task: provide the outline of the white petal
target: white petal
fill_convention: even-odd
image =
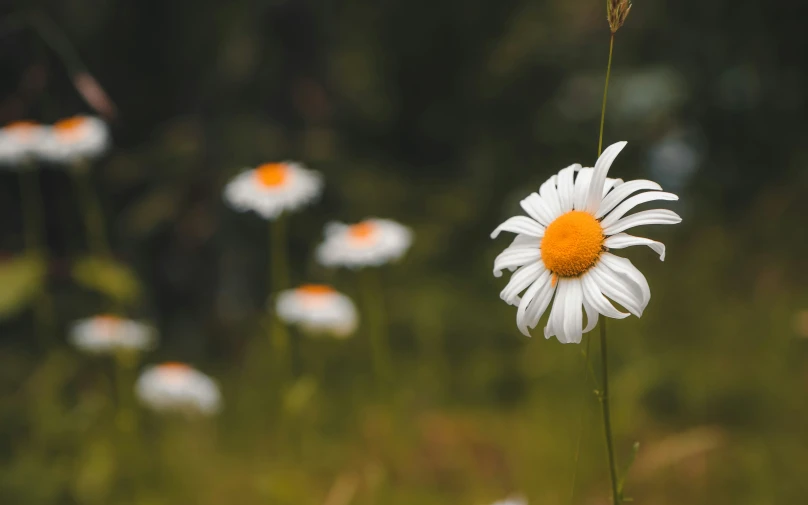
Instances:
[[[506,231],[538,237],[542,237],[544,234],[545,228],[536,221],[525,216],[516,216],[510,218],[496,228],[491,234],[491,238],[496,238],[501,231]]]
[[[583,333],[587,333],[592,330],[596,326],[598,319],[599,314],[595,308],[588,302],[586,296],[584,296],[583,301],[583,305],[587,318],[587,326],[583,329]]]
[[[573,164],[561,170],[558,174],[558,189],[557,187],[562,212],[566,213],[573,209],[574,184],[573,183],[574,173],[581,168],[581,164]]]
[[[595,165],[594,170],[587,195],[585,210],[593,214],[597,212],[602,200],[604,185],[606,181],[608,171],[614,160],[626,145],[626,142],[618,142],[606,148],[598,159]]]
[[[643,304],[643,308],[647,305],[650,300],[651,296],[650,288],[646,279],[642,273],[632,264],[630,260],[608,253],[603,253],[600,258],[600,262],[609,268],[625,278],[626,282],[634,291],[639,290]]]
[[[542,225],[547,226],[554,220],[554,216],[551,210],[540,196],[537,193],[533,193],[521,201],[520,204],[527,214]]]
[[[583,168],[579,171],[575,181],[574,187],[573,208],[579,210],[584,209],[586,202],[586,198],[593,170],[592,168]]]
[[[523,246],[536,247],[540,246],[542,240],[533,236],[521,234],[517,234],[513,240],[508,248]]]
[[[568,285],[567,292],[564,301],[563,324],[563,334],[558,334],[559,342],[563,338],[566,343],[580,343],[582,338],[583,318],[582,308],[583,298],[581,283],[580,278],[567,278],[565,279],[560,279],[559,282]]]
[[[531,263],[538,262],[541,257],[541,252],[539,247],[532,248],[523,246],[507,248],[495,258],[493,273],[495,277],[501,277],[503,269],[513,269]]]
[[[605,198],[611,189],[615,187],[619,186],[623,184],[623,180],[619,178],[615,179],[607,178],[604,186],[603,197]]]
[[[664,262],[665,256],[665,246],[663,243],[645,238],[638,237],[623,233],[621,233],[608,237],[603,244],[609,249],[621,249],[632,246],[639,245],[644,245],[648,246],[660,256],[660,260]]]
[[[640,318],[644,308],[640,295],[634,292],[625,284],[620,276],[601,263],[599,263],[587,272],[596,283],[598,288],[602,294],[616,302],[627,309],[632,314]]]
[[[528,327],[532,329],[536,327],[539,321],[549,305],[556,290],[556,286],[551,281],[552,274],[548,271],[544,274],[535,283],[542,282],[542,288],[540,288],[527,310],[524,320]]]
[[[613,191],[604,197],[598,211],[594,216],[599,219],[605,215],[632,193],[643,190],[661,190],[661,185],[649,180],[633,180],[616,186]]]
[[[528,289],[519,304],[517,312],[517,327],[524,335],[530,337],[528,326],[537,305],[532,302],[537,301],[541,304],[544,300],[544,292],[548,290],[550,273],[549,271],[545,270]]]
[[[638,205],[652,201],[660,200],[669,201],[674,201],[678,200],[678,196],[674,194],[670,193],[655,191],[651,191],[636,195],[626,200],[615,208],[612,212],[601,221],[601,226],[607,228],[618,220],[631,210]]]
[[[547,323],[544,329],[545,338],[548,339],[563,331],[563,322],[564,302],[568,286],[564,285],[557,281],[556,285],[555,296],[552,302],[552,305]]]
[[[519,294],[527,288],[538,278],[540,274],[546,270],[541,262],[536,262],[520,268],[515,272],[506,286],[500,294],[500,298],[511,305],[517,305],[520,303]]]
[[[665,209],[656,209],[643,211],[624,217],[605,229],[604,227],[604,235],[610,236],[634,227],[639,226],[655,224],[676,224],[681,222],[681,218],[675,212]]]
[[[546,205],[550,210],[552,219],[554,220],[562,214],[560,200],[556,188],[557,175],[554,175],[540,186],[540,195]]]
[[[599,313],[605,316],[617,319],[622,319],[629,316],[629,314],[617,310],[603,295],[594,277],[588,272],[581,277],[584,301],[588,303]]]

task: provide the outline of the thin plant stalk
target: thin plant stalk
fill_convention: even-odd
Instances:
[[[609,52],[604,88],[601,113],[600,126],[598,142],[598,158],[602,152],[603,137],[608,91],[614,43],[614,33],[612,33],[610,37]]]
[[[269,245],[270,257],[267,302],[269,307],[273,298],[279,291],[288,288],[289,282],[287,248],[286,225],[284,216],[280,216],[269,223]],[[271,340],[279,373],[284,379],[291,371],[291,355],[289,333],[285,325],[275,315],[270,322],[271,330]]]
[[[613,500],[614,505],[620,505],[622,500],[617,473],[614,451],[614,446],[612,428],[611,424],[609,387],[608,374],[608,359],[606,329],[606,322],[604,317],[600,322],[600,337],[601,351],[602,373],[602,384],[599,392],[599,396],[603,417],[604,433],[607,451]]]
[[[573,503],[579,465],[580,453],[584,432],[584,423],[586,412],[586,395],[582,395],[581,400],[581,411],[579,421],[579,426],[574,456],[574,467],[570,493],[570,503]],[[590,374],[590,369],[591,365],[589,356],[590,352],[591,339],[587,338],[585,349],[583,353],[583,372],[584,394],[586,391],[586,387]]]
[[[602,366],[601,371],[602,375],[600,388],[598,396],[602,410],[605,441],[607,450],[613,505],[622,505],[622,493],[620,493],[614,451],[614,443],[611,423],[608,372],[608,352],[606,332],[606,322],[605,317],[599,321],[600,329],[601,357]],[[610,34],[609,52],[601,112],[600,127],[598,141],[598,158],[602,152],[603,136],[609,83],[612,61],[614,42],[614,32]]]
[[[46,346],[53,338],[55,331],[55,321],[53,303],[47,288],[47,279],[48,259],[44,221],[43,203],[37,168],[29,165],[19,172],[19,179],[23,211],[25,246],[28,252],[36,255],[45,263],[46,276],[45,285],[37,297],[34,307],[34,315],[41,346]]]
[[[360,288],[365,309],[364,314],[365,323],[368,333],[373,369],[377,379],[384,383],[388,381],[392,372],[389,344],[387,333],[387,324],[382,285],[377,269],[369,268],[364,268],[359,273]]]
[[[120,351],[114,355],[114,381],[116,392],[115,417],[115,425],[117,429],[118,441],[116,445],[120,467],[128,484],[136,487],[131,491],[136,493],[137,487],[134,483],[139,462],[136,409],[134,403],[134,388],[136,369],[138,361],[138,356],[135,352],[125,351]]]
[[[74,165],[70,170],[82,208],[82,212],[90,250],[94,256],[107,258],[111,256],[111,250],[106,232],[103,211],[97,195],[92,186],[88,166],[84,161]]]
[[[115,383],[117,400],[115,422],[125,441],[133,432],[136,424],[132,392],[134,385],[134,375],[137,362],[135,353],[122,351],[115,355]]]

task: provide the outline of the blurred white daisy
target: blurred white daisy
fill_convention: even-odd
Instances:
[[[94,159],[102,155],[108,148],[110,141],[109,131],[106,123],[97,117],[87,116],[76,116],[60,120],[47,129],[47,133],[39,149],[39,153],[42,158],[57,163],[70,164],[81,161]]]
[[[267,220],[274,220],[285,211],[292,211],[307,205],[320,196],[323,184],[320,173],[306,168],[301,164],[292,162],[268,163],[240,173],[227,184],[224,193],[225,200],[236,210],[242,212],[252,210]]]
[[[655,200],[678,201],[677,195],[663,192],[657,183],[647,180],[623,181],[606,177],[611,164],[627,143],[619,142],[608,147],[598,159],[594,169],[573,165],[561,170],[542,185],[538,194],[534,192],[520,203],[530,217],[518,216],[508,219],[491,234],[493,239],[502,231],[517,233],[516,238],[494,261],[494,276],[501,277],[503,269],[517,270],[499,296],[508,303],[517,306],[517,325],[521,332],[529,336],[529,328],[535,328],[554,296],[554,301],[544,333],[546,338],[556,336],[561,343],[580,343],[583,334],[593,329],[600,314],[614,318],[623,318],[629,315],[616,309],[606,298],[615,301],[637,317],[641,316],[650,299],[651,293],[645,277],[629,260],[617,256],[608,251],[638,245],[648,246],[664,260],[666,247],[659,242],[622,233],[628,229],[643,225],[680,223],[681,217],[669,210],[645,210],[628,216],[624,215],[638,205]],[[583,325],[582,306],[587,316],[587,325]],[[632,193],[647,191],[629,198]]]
[[[388,219],[371,218],[357,224],[349,225],[338,223],[329,223],[325,230],[325,241],[317,248],[317,258],[320,263],[328,267],[341,266],[357,269],[368,266],[378,266],[400,259],[409,248],[412,242],[412,232],[408,227]]]
[[[328,334],[338,337],[346,337],[352,334],[356,329],[358,321],[357,311],[354,304],[350,298],[327,285],[307,284],[294,289],[283,291],[277,296],[276,307],[279,318],[288,324],[296,324],[306,331],[317,334]]]
[[[180,412],[190,414],[197,414],[210,415],[218,412],[221,406],[221,396],[217,383],[208,376],[186,364],[173,362],[169,362],[147,368],[139,377],[135,386],[137,396],[146,406],[160,412]]]
[[[121,351],[142,351],[150,349],[156,342],[156,333],[154,328],[147,324],[113,315],[99,315],[77,321],[72,325],[68,339],[77,348],[82,351],[95,354],[111,354]]]
[[[492,505],[527,505],[528,503],[526,499],[521,497],[513,497],[515,498],[510,498],[503,500],[498,501],[493,503]]]
[[[47,134],[47,127],[35,122],[27,121],[17,121],[7,125],[0,130],[0,164],[10,166],[19,164],[37,153]]]

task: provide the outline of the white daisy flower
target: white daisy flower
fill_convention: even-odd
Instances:
[[[145,351],[154,346],[156,339],[156,333],[154,328],[144,323],[119,317],[114,315],[98,315],[93,317],[77,321],[72,326],[68,337],[70,342],[81,351],[94,354],[112,354],[122,351]]]
[[[409,248],[412,242],[412,233],[409,228],[392,220],[371,218],[357,224],[349,225],[338,223],[329,223],[325,230],[325,241],[317,248],[317,257],[319,262],[325,266],[343,266],[356,269],[368,266],[379,266],[400,259]]]
[[[221,406],[221,396],[217,383],[208,376],[188,365],[181,363],[169,362],[147,368],[140,376],[135,385],[136,395],[148,407],[160,412],[180,412],[184,413],[210,415],[218,412]]]
[[[225,200],[236,210],[242,212],[252,210],[267,220],[274,220],[284,212],[296,210],[310,203],[321,195],[323,184],[322,177],[319,172],[305,168],[302,164],[290,162],[268,163],[240,173],[227,184],[224,193]]]
[[[527,505],[528,503],[526,499],[522,497],[514,497],[498,501],[493,503],[492,505]]]
[[[47,134],[47,127],[31,121],[17,121],[7,125],[0,130],[0,164],[10,166],[19,164],[37,152]]]
[[[637,205],[656,200],[676,201],[678,196],[663,192],[657,183],[647,180],[623,181],[606,177],[611,164],[627,143],[619,142],[608,147],[599,158],[594,168],[583,168],[576,164],[563,169],[543,184],[538,193],[533,193],[521,202],[521,206],[530,217],[518,216],[508,219],[491,234],[494,239],[502,230],[518,234],[512,244],[495,259],[493,275],[500,277],[504,269],[517,270],[499,296],[508,303],[517,306],[517,326],[523,334],[530,336],[528,328],[534,328],[555,296],[548,322],[544,330],[545,338],[556,336],[561,343],[580,343],[583,334],[593,329],[600,314],[614,318],[626,318],[629,314],[617,310],[606,298],[614,301],[639,318],[650,300],[651,293],[645,277],[629,260],[617,256],[608,251],[636,245],[647,245],[664,260],[666,248],[662,243],[622,233],[628,229],[643,225],[680,223],[681,217],[669,210],[647,210],[626,216]],[[587,325],[583,325],[582,306],[587,316]],[[647,191],[628,198],[632,193]]]
[[[277,296],[276,307],[279,318],[288,324],[297,324],[306,331],[317,334],[330,334],[337,337],[346,337],[351,335],[356,329],[358,322],[357,310],[350,298],[327,285],[307,284],[294,289],[283,291]]]
[[[100,118],[89,116],[76,116],[60,120],[47,129],[47,133],[38,151],[39,155],[43,158],[56,163],[71,164],[78,161],[94,159],[102,155],[109,147],[110,137],[107,125]]]

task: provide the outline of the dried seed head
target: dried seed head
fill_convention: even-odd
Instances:
[[[632,5],[631,0],[606,0],[607,6],[607,17],[610,28],[613,35],[623,25],[631,9]]]

